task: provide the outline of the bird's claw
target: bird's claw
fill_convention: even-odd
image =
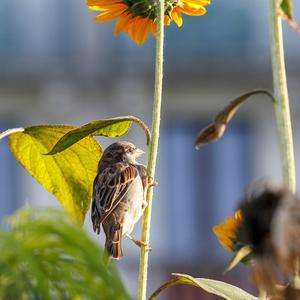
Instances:
[[[145,248],[146,251],[152,251],[152,249],[149,244],[146,243],[140,240],[133,240],[134,243],[140,248]]]
[[[128,238],[136,245],[140,248],[145,248],[145,250],[149,252],[150,251],[152,251],[152,249],[149,244],[146,243],[140,240],[133,239],[130,235],[127,235]]]
[[[158,184],[158,182],[154,180],[154,177],[153,179],[150,175],[148,178],[148,186],[151,187],[156,187]]]

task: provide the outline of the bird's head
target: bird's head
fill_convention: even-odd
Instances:
[[[112,144],[108,147],[106,149],[104,152],[99,164],[99,169],[103,169],[102,170],[111,164],[120,162],[124,161],[133,164],[137,163],[136,160],[139,157],[144,154],[144,151],[138,148],[133,144],[129,142],[125,141],[121,141],[123,142],[117,142]]]

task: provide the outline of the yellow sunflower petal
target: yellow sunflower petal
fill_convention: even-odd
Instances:
[[[233,247],[236,237],[238,228],[240,225],[242,221],[242,217],[240,209],[235,213],[234,217],[228,217],[226,218],[224,223],[218,225],[213,228],[213,232],[215,233],[219,240],[219,241],[225,249],[232,251],[234,251]]]
[[[164,25],[166,26],[170,26],[170,25],[172,21],[172,19],[168,16],[165,15],[164,20]]]
[[[136,41],[136,34],[137,36],[138,27],[140,19],[142,19],[142,18],[138,16],[134,18],[129,22],[129,23],[128,27],[127,32],[131,38],[135,41]]]
[[[235,219],[240,222],[242,221],[242,215],[241,210],[237,210],[239,211],[236,211],[235,215]]]
[[[100,11],[112,9],[115,5],[125,5],[119,2],[121,1],[117,0],[113,0],[109,1],[103,0],[88,0],[87,3],[88,7],[92,10],[98,10]]]
[[[181,13],[175,8],[172,12],[172,18],[179,28],[180,27],[181,27],[183,23],[183,21]]]
[[[103,6],[107,6],[119,3],[121,3],[120,0],[87,0],[86,4],[88,5],[86,6],[98,6],[102,7]]]
[[[112,9],[104,11],[104,12],[97,16],[96,15],[96,20],[100,22],[109,21],[111,21],[122,14],[122,13],[126,11],[127,7],[125,5],[119,4],[117,5],[115,5]]]
[[[202,6],[206,6],[211,4],[211,1],[209,0],[181,0],[181,2],[186,2]]]
[[[151,30],[153,35],[156,37],[157,35],[157,23],[155,20],[153,23],[152,21],[152,26]]]
[[[89,6],[89,9],[94,10],[101,11],[104,9],[102,7],[98,6]]]
[[[127,29],[129,24],[132,19],[132,15],[130,14],[122,14],[118,19],[118,20],[115,26],[114,35],[116,36],[122,31],[127,32]]]
[[[204,6],[198,5],[184,1],[182,1],[182,2],[178,8],[178,10],[179,10],[185,14],[192,16],[200,16],[206,13],[206,10]]]
[[[149,35],[151,29],[152,23],[151,25],[152,21],[150,19],[146,18],[143,18],[145,19],[139,21],[139,27],[137,31],[136,30],[135,41],[136,41],[138,45],[142,45],[146,40]]]
[[[230,251],[232,251],[233,241],[229,238],[224,235],[224,232],[221,226],[223,225],[221,224],[222,225],[218,225],[213,228],[213,232],[215,233],[219,240],[222,246],[226,249]]]

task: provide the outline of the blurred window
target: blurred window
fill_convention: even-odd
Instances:
[[[16,55],[17,41],[19,35],[16,31],[16,29],[13,16],[14,12],[14,1],[10,0],[1,0],[0,3],[0,57],[4,59]]]
[[[201,126],[193,123],[183,122],[170,123],[164,132],[163,145],[164,168],[168,173],[163,172],[164,182],[168,182],[166,198],[168,210],[165,223],[168,227],[168,232],[173,232],[168,237],[168,243],[172,248],[172,258],[187,257],[193,258],[209,254],[210,257],[221,255],[227,252],[222,249],[212,231],[213,226],[223,222],[226,217],[233,214],[248,183],[250,175],[248,143],[249,139],[249,130],[244,124],[232,125],[220,141],[201,148],[197,151],[193,149],[194,140]],[[212,249],[217,252],[212,253]]]
[[[178,30],[177,26],[172,26],[167,29],[166,42],[167,51],[169,55],[177,56],[184,51],[189,50],[195,55],[193,59],[200,54],[219,56],[229,55],[234,56],[237,54],[241,55],[252,44],[255,37],[252,33],[253,31],[252,27],[254,20],[251,10],[247,10],[247,5],[241,1],[234,6],[224,2],[213,1],[212,5],[207,7],[208,13],[200,17],[190,17],[183,14],[184,22],[182,27]]]

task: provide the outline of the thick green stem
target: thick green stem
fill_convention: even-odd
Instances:
[[[279,138],[282,168],[282,173],[284,182],[290,190],[294,193],[296,188],[295,167],[294,159],[293,142],[288,93],[286,76],[284,54],[282,30],[282,21],[279,12],[279,0],[270,0],[270,19],[271,39],[272,61],[273,74],[274,94],[276,100],[275,107],[276,120],[277,124]]]
[[[162,85],[163,77],[163,55],[164,33],[164,0],[158,0],[157,5],[157,32],[156,53],[155,76],[155,85],[153,111],[152,130],[150,143],[148,149],[148,175],[154,178],[155,174],[159,135],[161,112]],[[146,300],[148,265],[148,250],[144,247],[142,247],[140,257],[139,280],[138,300]],[[151,213],[152,208],[153,188],[150,186],[147,196],[147,201],[148,205],[144,213],[142,228],[142,241],[149,245],[150,237]]]

